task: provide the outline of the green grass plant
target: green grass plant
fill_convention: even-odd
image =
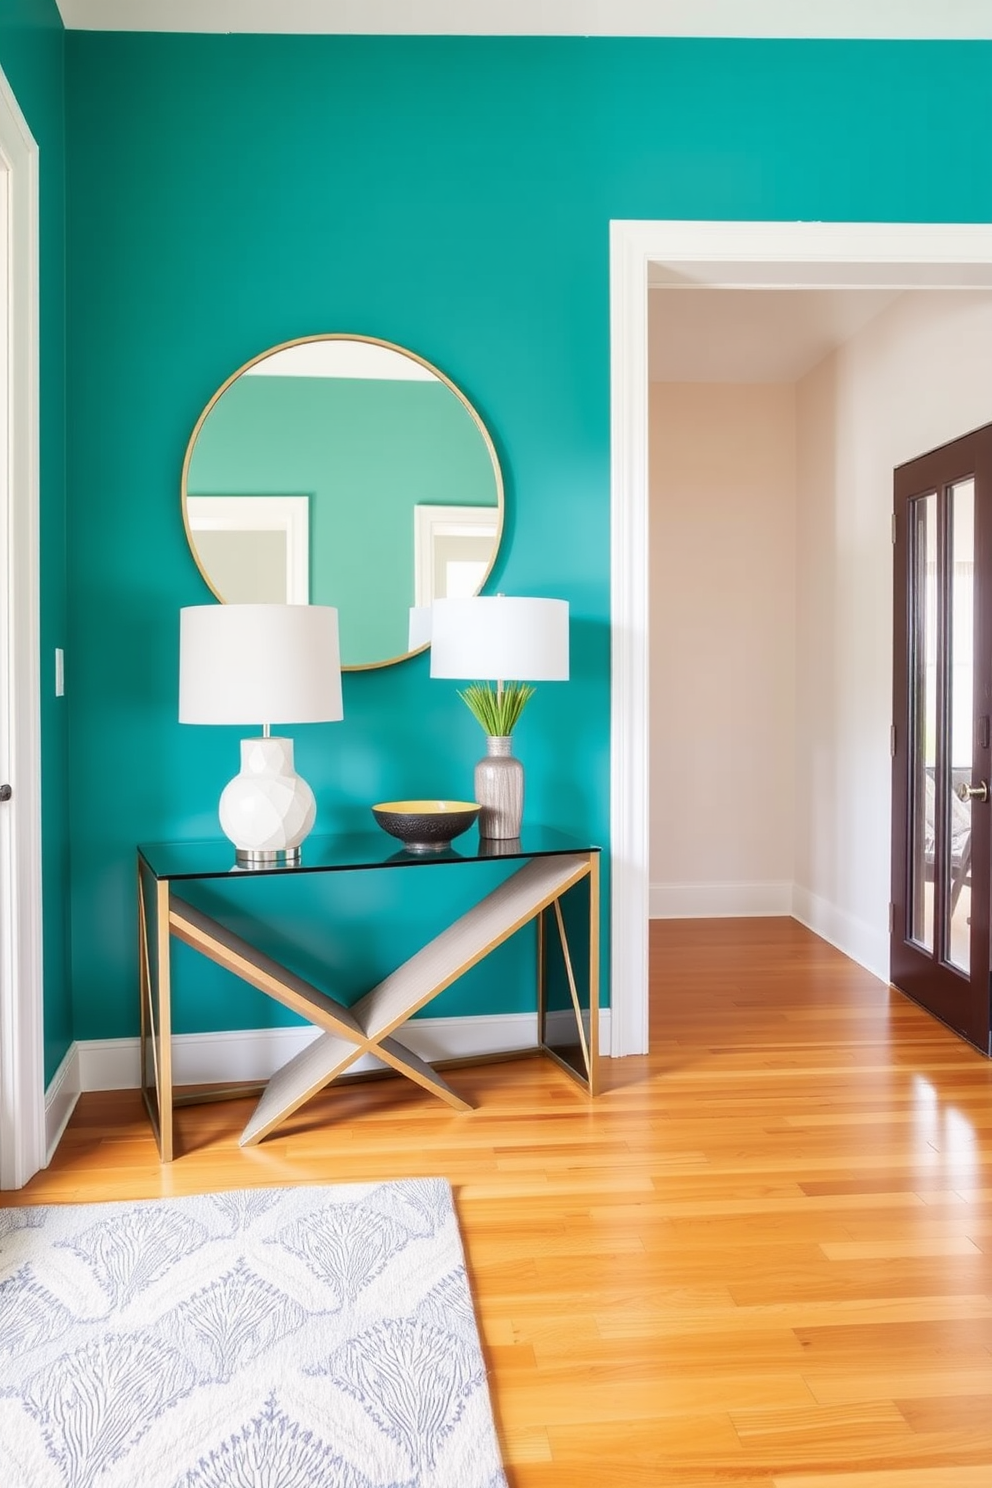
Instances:
[[[511,682],[502,684],[496,689],[486,683],[474,683],[458,693],[489,737],[504,737],[510,735],[535,689],[524,683]]]

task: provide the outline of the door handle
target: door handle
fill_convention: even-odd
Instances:
[[[956,794],[961,801],[966,803],[971,801],[988,802],[990,793],[987,781],[981,781],[976,787],[963,782],[956,788]]]

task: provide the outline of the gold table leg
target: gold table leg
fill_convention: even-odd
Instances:
[[[599,1063],[599,854],[589,853],[586,876],[588,883],[589,936],[588,982],[589,1003],[587,1031],[561,904],[567,889],[562,891],[541,915],[538,924],[538,1039],[541,1052],[551,1058],[592,1095],[597,1094]],[[549,1018],[562,1011],[548,1008],[549,986],[548,974],[549,936],[545,920],[553,912],[576,1031],[578,1055],[574,1062],[565,1055],[561,1045],[549,1040]]]
[[[155,878],[139,860],[138,873],[139,972],[140,1002],[140,1082],[143,1100],[149,1115],[162,1161],[169,1162],[173,1157],[173,1086],[172,1059],[169,883]]]

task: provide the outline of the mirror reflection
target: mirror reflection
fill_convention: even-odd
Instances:
[[[339,612],[342,665],[347,669],[373,668],[403,659],[421,644],[410,615],[438,598],[478,594],[495,560],[503,522],[502,478],[491,438],[475,411],[449,379],[411,352],[371,338],[328,334],[291,342],[262,354],[230,377],[204,410],[192,434],[184,461],[182,487],[184,522],[193,555],[210,589],[223,602],[281,602],[335,605]]]

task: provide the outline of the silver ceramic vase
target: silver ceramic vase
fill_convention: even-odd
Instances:
[[[524,788],[523,766],[512,754],[512,736],[487,736],[487,755],[475,766],[474,781],[475,798],[481,808],[478,820],[480,838],[505,839],[519,837],[521,830]]]

